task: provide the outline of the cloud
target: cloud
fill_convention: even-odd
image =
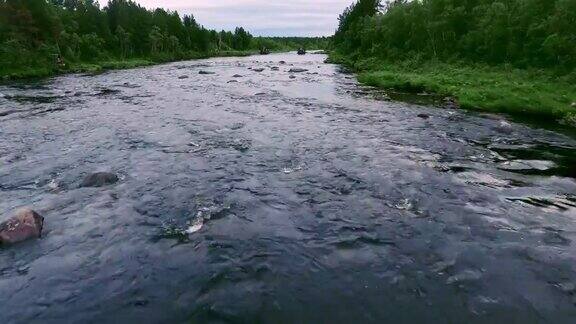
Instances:
[[[198,22],[209,28],[231,30],[238,26],[244,27],[255,35],[270,36],[328,36],[333,34],[337,26],[337,19],[340,13],[354,1],[352,0],[292,0],[288,1],[276,0],[155,0],[135,0],[140,4],[148,8],[160,7],[171,10],[175,10],[182,14],[193,14]],[[103,0],[104,6],[107,1]]]

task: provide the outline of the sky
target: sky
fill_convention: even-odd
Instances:
[[[138,3],[148,8],[161,8],[178,11],[180,15],[187,14],[192,14],[200,24],[208,28],[217,29],[233,30],[236,26],[242,26],[256,36],[329,36],[333,34],[337,26],[338,15],[355,0],[134,0]],[[108,0],[101,0],[101,4],[106,5]]]

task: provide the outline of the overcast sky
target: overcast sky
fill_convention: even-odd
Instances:
[[[135,1],[148,8],[160,7],[172,10],[177,10],[181,15],[192,13],[198,22],[208,28],[232,30],[235,26],[243,26],[255,35],[274,36],[328,36],[333,34],[336,28],[338,15],[355,0],[137,0]],[[107,4],[107,0],[99,0],[103,6]]]

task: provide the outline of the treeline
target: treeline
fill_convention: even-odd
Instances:
[[[130,0],[112,0],[102,9],[95,0],[0,0],[0,75],[27,68],[55,66],[59,56],[67,63],[82,62],[86,63],[110,60],[145,59],[153,61],[166,61],[229,53],[238,53],[257,49],[264,44],[271,49],[283,49],[289,46],[287,42],[294,48],[298,40],[285,41],[262,38],[255,39],[252,35],[241,27],[236,28],[234,32],[209,30],[200,25],[191,14],[180,17],[178,13],[161,9],[149,10]]]
[[[340,24],[334,38],[334,45],[337,51],[353,59],[372,57],[384,60],[417,60],[466,61],[481,62],[494,65],[507,63],[520,68],[532,67],[561,69],[568,73],[576,68],[576,0],[395,0],[384,3],[379,0],[360,0],[347,9],[340,17]]]
[[[166,11],[162,9],[148,10],[130,0],[112,0],[102,10],[95,0],[0,0],[0,60],[3,65],[10,65],[14,67],[47,64],[51,57],[59,54],[67,60],[88,62],[109,58],[150,57],[160,60],[169,60],[184,57],[191,52],[203,52],[232,50],[241,51],[250,49],[252,36],[242,28],[236,28],[235,32],[218,32],[204,28],[196,22],[193,16],[185,16],[181,19],[178,13]]]

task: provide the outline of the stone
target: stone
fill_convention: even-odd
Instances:
[[[112,173],[104,172],[97,172],[99,173],[94,173],[87,176],[81,183],[80,187],[102,187],[108,185],[114,184],[119,180],[118,176]]]
[[[26,208],[24,208],[17,211],[15,215],[6,221],[0,224],[0,244],[7,245],[18,243],[29,239],[41,237],[41,234],[43,227],[44,218],[33,210]]]
[[[212,75],[216,73],[214,72],[201,70],[200,72],[199,70],[199,74],[204,75]]]
[[[499,124],[492,128],[498,132],[505,134],[511,134],[513,131],[512,123],[511,125],[509,122],[502,120],[501,120],[497,123]]]
[[[251,70],[254,70],[252,71],[259,72],[263,72],[264,70],[264,68],[255,68]]]
[[[286,62],[282,60],[278,62],[280,63],[278,64],[286,64]]]
[[[422,113],[420,114],[418,114],[417,117],[424,119],[429,119],[430,117],[430,115]]]
[[[288,71],[291,73],[300,73],[309,71],[307,69],[299,68],[292,68]]]
[[[446,108],[451,109],[459,109],[460,107],[460,105],[457,99],[455,98],[450,97],[446,97],[445,99],[444,97],[445,106]]]
[[[183,76],[179,76],[178,79],[185,79],[190,78],[186,75],[181,75]]]
[[[236,74],[232,76],[235,78],[239,78],[243,77],[243,76],[239,74]]]

